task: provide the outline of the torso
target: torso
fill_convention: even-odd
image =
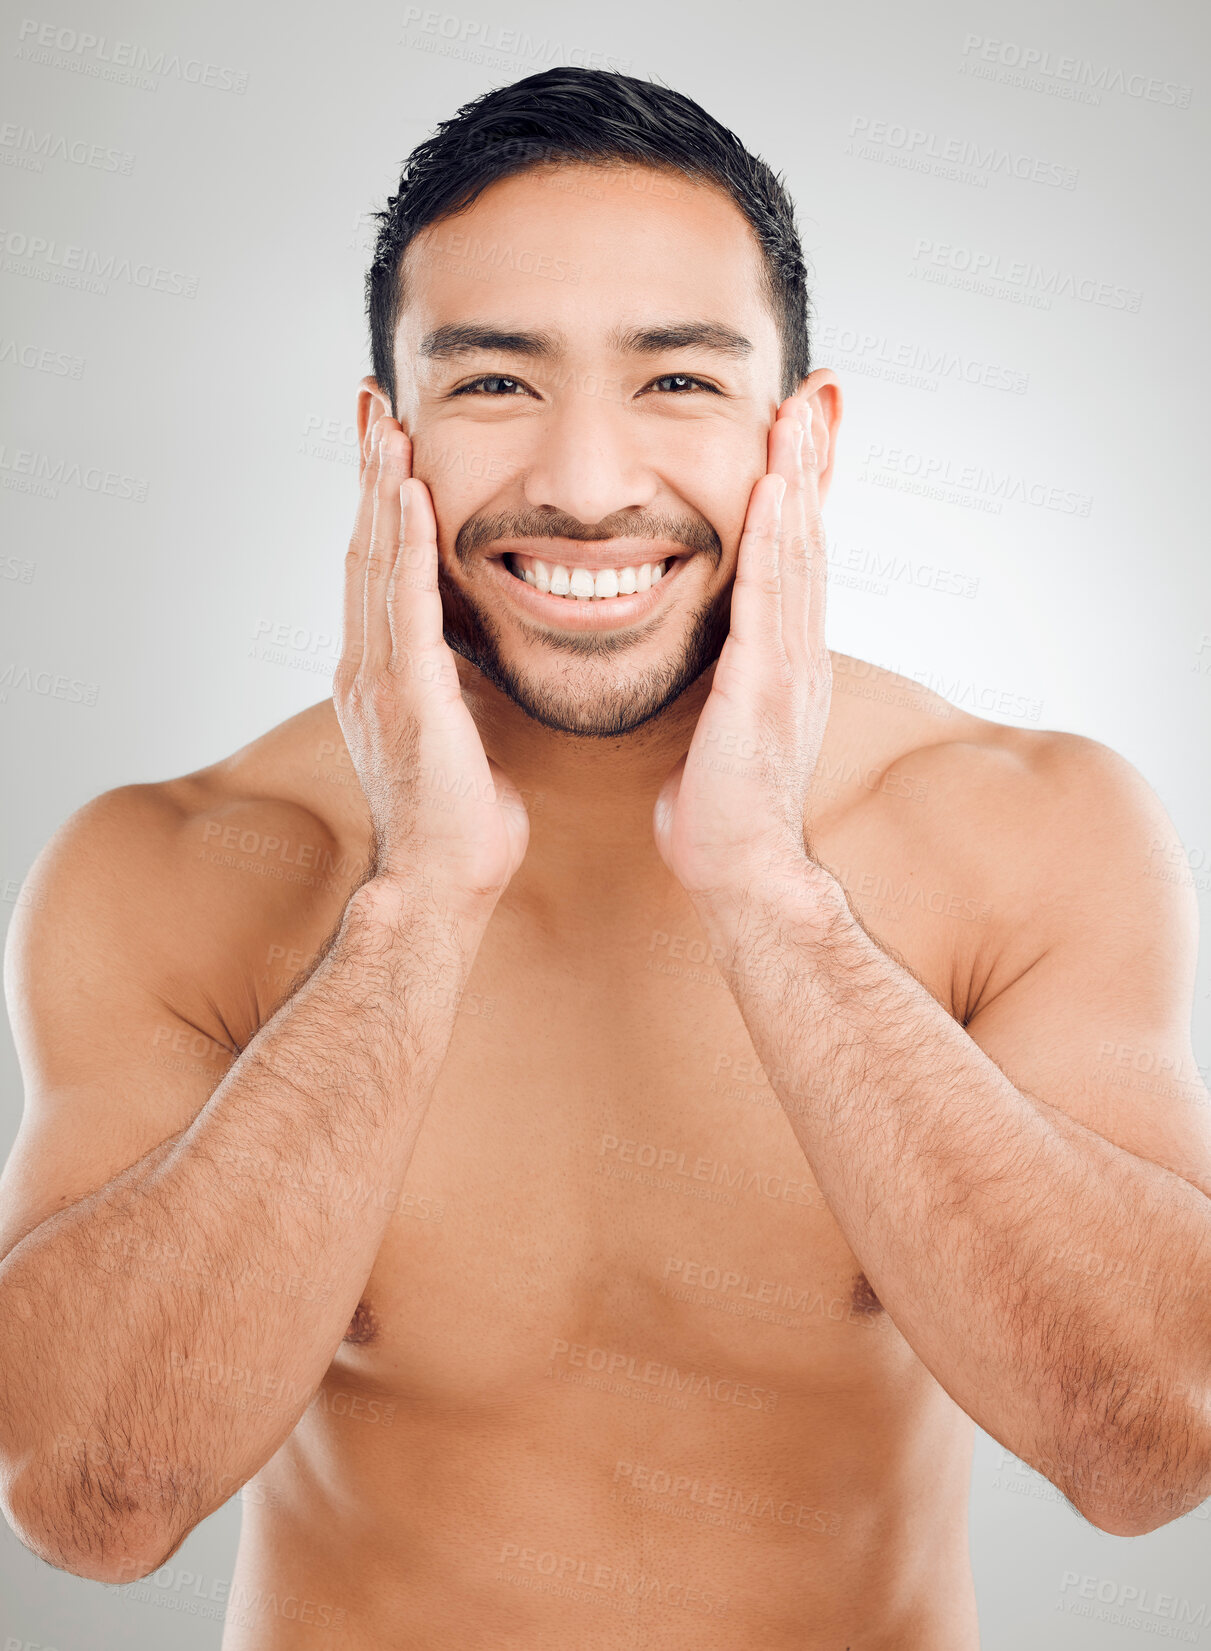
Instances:
[[[663,910],[625,910],[604,934],[534,932],[505,895],[486,933],[405,1182],[347,1337],[294,1433],[243,1493],[243,1532],[224,1651],[410,1647],[629,1648],[974,1651],[978,1638],[965,1532],[972,1425],[919,1360],[875,1297],[818,1187],[687,900],[672,886]],[[897,677],[896,703],[852,693],[857,663],[840,661],[813,846],[849,889],[866,925],[960,1022],[999,958],[985,876],[963,845],[961,751],[998,753],[1023,737],[964,716]],[[364,805],[328,701],[182,787],[217,886],[246,901],[249,885],[267,892],[222,980],[197,983],[242,1047],[330,932],[366,855]],[[283,813],[321,822],[328,877],[242,875],[214,860],[217,820],[255,834],[284,836]]]

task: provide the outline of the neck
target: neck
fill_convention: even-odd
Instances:
[[[687,751],[713,676],[713,666],[658,716],[629,734],[607,738],[590,738],[550,729],[533,720],[461,657],[457,663],[464,694],[487,752],[520,790],[530,819],[530,841],[525,860],[511,883],[507,898],[557,922],[570,911],[598,914],[605,908],[650,908],[653,901],[667,899],[673,880],[654,846],[652,819],[655,800],[668,774]]]

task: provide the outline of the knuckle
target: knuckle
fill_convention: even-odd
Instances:
[[[399,702],[398,682],[389,664],[376,671],[370,679],[361,685],[355,697],[356,708],[362,720],[377,725],[390,724]]]
[[[349,671],[346,700],[351,712],[360,717],[364,714],[366,707],[366,684],[364,674],[359,664],[356,669],[351,667]]]
[[[409,477],[405,456],[402,452],[390,450],[382,452],[377,486],[380,497],[387,498],[398,493],[401,483]]]
[[[393,614],[391,620],[391,630],[394,646],[394,653],[401,657],[408,657],[417,635],[417,628],[414,620],[406,613]]]
[[[401,568],[408,569],[423,568],[427,563],[427,547],[404,538],[399,547],[398,559]]]

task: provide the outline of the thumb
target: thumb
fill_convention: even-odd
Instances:
[[[654,805],[654,833],[658,849],[667,862],[666,846],[672,826],[673,817],[677,803],[687,758],[683,755],[664,782]]]

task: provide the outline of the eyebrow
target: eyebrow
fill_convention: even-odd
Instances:
[[[431,360],[447,360],[478,352],[520,355],[535,359],[552,360],[564,353],[566,341],[561,333],[546,331],[533,332],[509,330],[487,325],[456,323],[442,325],[421,338],[418,355]],[[738,359],[746,358],[755,348],[749,339],[721,322],[689,321],[647,327],[615,328],[607,340],[609,347],[622,354],[649,355],[691,347]]]
[[[651,354],[688,347],[703,349],[735,358],[743,358],[752,353],[754,347],[751,341],[735,330],[719,322],[695,321],[642,328],[616,329],[610,336],[610,345],[621,353]]]
[[[464,323],[443,325],[425,335],[420,342],[418,353],[422,357],[435,360],[450,359],[476,352],[508,353],[539,358],[552,358],[560,353],[561,343],[559,335],[547,332],[528,332],[505,330],[490,326]]]

